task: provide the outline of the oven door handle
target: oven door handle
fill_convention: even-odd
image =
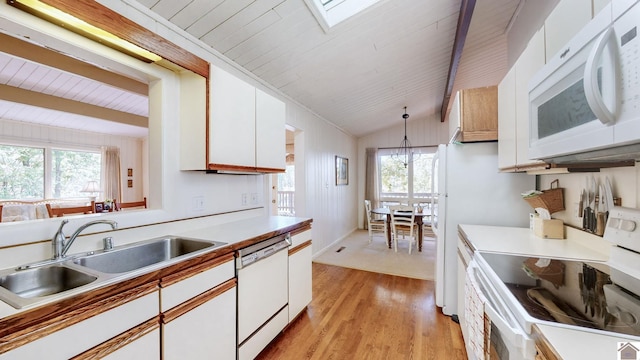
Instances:
[[[501,337],[507,340],[514,345],[524,354],[528,352],[527,340],[529,339],[528,335],[521,329],[513,315],[511,314],[503,300],[498,296],[486,277],[478,266],[474,259],[470,264],[472,271],[472,275],[482,293],[486,299],[484,309],[485,313],[494,325],[499,329]]]

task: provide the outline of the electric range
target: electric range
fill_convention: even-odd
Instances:
[[[545,258],[499,253],[479,252],[475,258],[479,266],[486,273],[490,273],[489,279],[522,328],[530,335],[532,323],[541,323],[613,335],[640,339],[640,225],[640,210],[617,207],[611,211],[605,232],[604,238],[616,245],[612,247],[610,260],[606,262],[583,261],[559,257]]]

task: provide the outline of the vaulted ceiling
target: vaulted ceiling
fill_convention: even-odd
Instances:
[[[422,119],[440,114],[461,2],[456,0],[385,0],[325,32],[316,20],[304,0],[221,0],[209,1],[137,0],[143,5],[213,48],[232,61],[349,133],[358,137],[402,122],[403,107],[407,106],[412,119]],[[476,5],[454,89],[496,85],[507,71],[506,44],[506,30],[521,0],[479,0]]]
[[[315,18],[304,0],[139,0],[134,6],[166,19],[192,36],[211,46],[223,59],[239,67],[347,132],[357,137],[401,123],[405,105],[411,120],[424,119],[439,120],[451,58],[461,0],[384,0],[325,32]],[[522,0],[479,0],[476,4],[453,90],[499,84],[507,69],[506,31]],[[45,65],[45,70],[37,70],[37,63],[3,54],[0,58],[0,84],[63,97],[145,117],[146,100],[138,94],[125,91],[64,71],[54,76],[55,70]],[[19,107],[35,105],[0,102],[0,117],[20,119],[25,110]],[[93,86],[93,91],[82,90],[79,86]],[[96,103],[107,96],[112,100]],[[64,82],[56,85],[54,78]],[[93,93],[97,99],[87,99]],[[49,75],[39,75],[46,70]]]

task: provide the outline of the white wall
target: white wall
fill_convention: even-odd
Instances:
[[[315,254],[352,232],[357,226],[357,180],[358,176],[357,169],[358,162],[356,146],[356,140],[326,121],[296,105],[290,104],[287,109],[287,124],[296,128],[298,134],[295,139],[296,193],[296,216],[313,217],[313,253]],[[349,185],[335,186],[335,155],[349,159]],[[304,173],[303,180],[297,176]]]
[[[21,35],[28,34],[33,39],[39,33],[49,34],[56,45],[61,41],[70,48],[86,49],[85,58],[107,58],[115,64],[124,64],[141,77],[150,80],[150,98],[160,99],[150,102],[150,120],[148,177],[149,205],[153,210],[124,214],[100,214],[118,221],[122,228],[212,214],[241,211],[248,217],[256,216],[250,208],[260,207],[266,215],[270,199],[269,178],[263,175],[212,175],[201,172],[183,172],[179,170],[179,105],[175,100],[179,99],[180,83],[176,74],[157,66],[144,64],[78,36],[67,33],[60,28],[32,17],[4,3],[0,3],[0,31]],[[314,217],[314,253],[356,228],[355,202],[356,196],[356,140],[281,94],[247,72],[232,65],[221,55],[160,17],[149,12],[135,2],[111,0],[100,2],[211,63],[230,72],[264,91],[282,99],[287,105],[287,123],[300,130],[301,141],[296,141],[296,163],[304,160],[303,166],[297,166],[297,173],[303,168],[304,181],[297,181],[299,202],[296,211],[298,217]],[[1,225],[0,248],[32,241],[48,240],[53,234],[59,222],[54,219],[26,226],[21,224]],[[350,185],[336,187],[333,181],[335,154],[350,158]],[[259,193],[258,204],[243,206],[241,202],[242,193]],[[196,211],[193,206],[194,197],[204,197],[204,209]],[[72,220],[68,226],[70,230],[87,220]]]
[[[357,200],[358,208],[358,227],[363,229],[364,223],[364,202],[365,166],[366,148],[385,148],[398,147],[403,139],[404,135],[404,122],[403,124],[388,128],[362,137],[358,139],[358,167],[357,171],[358,187],[358,196]],[[436,146],[440,144],[448,143],[450,137],[448,133],[449,129],[449,122],[441,123],[439,114],[430,117],[424,118],[411,119],[407,121],[407,137],[413,146]],[[410,108],[408,112],[410,116]],[[399,116],[403,115],[399,112]]]
[[[580,193],[586,186],[586,177],[592,177],[600,184],[605,184],[605,177],[609,177],[612,184],[614,197],[620,197],[622,201],[622,206],[626,207],[637,208],[640,203],[640,168],[637,164],[633,167],[622,167],[603,169],[599,172],[587,173],[578,173],[554,175],[543,175],[539,177],[539,188],[543,190],[548,189],[550,182],[558,178],[560,187],[564,188],[563,196],[564,200],[565,210],[552,214],[553,218],[561,219],[567,224],[579,228],[582,226],[582,218],[577,216],[577,208],[579,203]]]

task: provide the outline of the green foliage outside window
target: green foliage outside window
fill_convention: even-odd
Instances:
[[[380,197],[382,201],[422,202],[431,197],[432,169],[433,153],[419,153],[415,154],[413,159],[406,168],[404,163],[393,157],[393,149],[379,155],[379,163]]]
[[[101,154],[97,152],[72,150],[63,150],[53,149],[49,152],[44,148],[4,145],[0,145],[0,199],[7,200],[16,200],[43,199],[47,197],[59,198],[86,197],[92,194],[80,192],[89,180],[100,181],[101,167]],[[45,157],[47,153],[51,153],[50,185],[45,182]]]
[[[52,170],[51,174],[52,188],[52,198],[85,197],[90,194],[80,192],[89,180],[100,181],[101,161],[101,154],[93,152],[62,150],[52,150]]]
[[[0,145],[0,199],[40,199],[44,197],[44,149],[27,147]]]

